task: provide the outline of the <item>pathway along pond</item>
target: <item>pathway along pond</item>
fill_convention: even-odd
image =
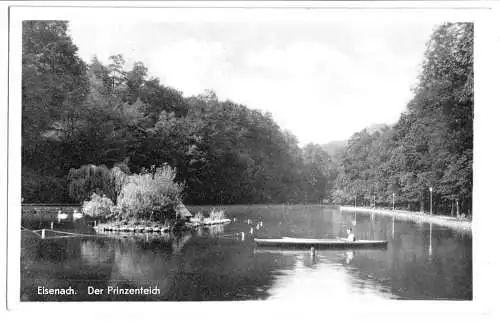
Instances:
[[[317,206],[262,206],[225,206],[226,215],[235,221],[227,225],[202,228],[181,235],[167,234],[131,234],[112,237],[68,237],[42,240],[30,231],[22,231],[21,270],[21,301],[56,300],[174,300],[179,301],[226,300],[298,299],[319,298],[326,300],[418,299],[439,299],[472,300],[472,234],[425,223],[421,224],[396,220],[392,217],[340,211],[329,207]],[[251,236],[266,237],[282,237],[334,238],[344,236],[347,227],[352,227],[359,239],[389,240],[387,249],[355,250],[317,250],[313,257],[308,250],[287,250],[256,248]],[[158,287],[161,293],[146,295],[107,294],[108,285],[123,288]],[[65,288],[70,286],[76,291],[74,296],[38,294],[38,287]],[[84,224],[55,225],[54,230],[94,233]],[[102,295],[88,295],[88,286],[104,289]],[[49,228],[49,224],[37,223],[25,226],[32,228]],[[191,212],[202,210],[207,213],[211,207],[190,207]],[[245,232],[244,241],[237,233]]]

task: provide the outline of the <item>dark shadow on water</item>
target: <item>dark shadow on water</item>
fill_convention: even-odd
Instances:
[[[269,258],[254,258],[252,242],[206,236],[199,236],[188,233],[180,235],[118,235],[107,238],[101,237],[87,238],[62,238],[51,240],[43,240],[23,230],[21,265],[21,296],[23,301],[118,300],[194,300],[234,300],[267,299],[266,287],[272,286],[272,270],[274,262],[283,263]],[[107,290],[108,285],[122,288],[159,287],[161,295],[87,295],[88,286]],[[39,286],[50,288],[74,288],[79,294],[75,296],[38,295],[37,290]]]

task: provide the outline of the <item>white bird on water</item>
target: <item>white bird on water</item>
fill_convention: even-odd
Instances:
[[[73,216],[73,220],[77,220],[82,218],[83,216],[83,214],[79,212],[75,209],[74,208]]]
[[[58,222],[61,222],[61,220],[65,220],[69,217],[68,216],[66,213],[62,213],[60,209],[58,212],[57,218]]]

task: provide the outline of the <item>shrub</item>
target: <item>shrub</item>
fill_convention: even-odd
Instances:
[[[183,190],[183,185],[175,182],[175,170],[166,164],[157,168],[153,167],[149,170],[137,175],[128,176],[127,180],[121,191],[117,201],[118,210],[123,218],[134,219],[148,218],[151,220],[164,220],[175,218],[176,214],[175,209],[181,202],[181,198]]]
[[[224,210],[221,210],[211,209],[209,216],[210,220],[221,220],[225,219],[225,214]]]
[[[104,195],[102,196],[94,193],[89,201],[84,201],[82,209],[84,214],[92,217],[101,218],[110,218],[116,215],[116,208],[111,200]]]
[[[194,217],[193,217],[189,220],[192,222],[202,222],[204,218],[203,214],[201,212],[197,212]]]

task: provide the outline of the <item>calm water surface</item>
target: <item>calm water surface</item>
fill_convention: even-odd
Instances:
[[[274,206],[225,206],[227,216],[235,220],[230,224],[201,229],[180,235],[139,234],[133,235],[70,237],[42,240],[30,231],[22,231],[21,272],[21,300],[175,300],[179,301],[289,299],[320,298],[324,300],[423,299],[449,299],[472,300],[472,234],[428,224],[420,224],[395,220],[391,217],[359,213],[341,212],[337,209],[319,206]],[[287,250],[256,248],[251,237],[278,237],[283,236],[333,238],[345,235],[346,227],[352,227],[359,239],[381,239],[390,241],[386,249],[356,250],[318,250],[313,257],[307,250]],[[117,286],[121,288],[158,287],[161,293],[157,295],[87,295],[88,286],[105,289],[109,286]],[[69,297],[63,296],[37,295],[38,286],[53,288],[73,287],[79,295]],[[85,223],[55,225],[56,230],[95,234]],[[201,210],[208,214],[210,207],[191,207],[192,212]],[[25,226],[48,228],[48,224],[37,224]],[[243,241],[240,233],[245,232]]]

